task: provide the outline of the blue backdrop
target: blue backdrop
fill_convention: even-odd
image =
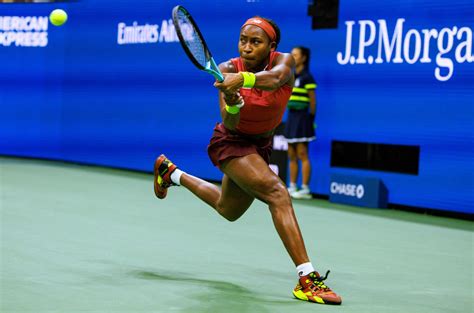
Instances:
[[[340,0],[339,29],[311,31],[311,18],[306,15],[308,1],[255,0],[209,1],[180,1],[195,17],[217,61],[221,62],[237,55],[237,42],[240,25],[250,16],[261,15],[274,19],[283,31],[279,51],[289,52],[294,45],[307,45],[312,51],[311,69],[318,83],[317,141],[309,146],[314,169],[310,188],[316,193],[328,195],[330,173],[358,174],[381,178],[389,191],[389,203],[470,213],[474,213],[473,184],[473,72],[472,31],[474,23],[474,6],[470,0],[454,0],[449,3],[439,0],[409,0],[394,2]],[[41,4],[0,4],[0,154],[58,159],[138,170],[152,171],[154,157],[164,152],[186,171],[205,178],[219,180],[221,175],[207,158],[206,147],[213,127],[220,119],[216,92],[212,77],[195,70],[177,41],[169,15],[176,1],[84,1],[75,3]],[[420,145],[420,169],[418,175],[412,175],[329,167],[331,140]],[[54,27],[44,20],[55,7],[68,11],[69,19],[63,27]]]

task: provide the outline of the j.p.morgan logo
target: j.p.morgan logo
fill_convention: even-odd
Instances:
[[[358,197],[356,198],[360,199],[363,197],[365,192],[364,187],[362,184],[355,185],[353,184],[347,184],[335,182],[332,182],[330,186],[330,192],[333,194],[339,194],[352,197]]]
[[[391,32],[386,21],[382,19],[376,21],[366,20],[352,21],[345,21],[346,33],[345,52],[337,52],[337,62],[341,65],[354,65],[391,63],[395,64],[404,62],[408,64],[423,63],[433,63],[431,57],[435,57],[436,66],[434,70],[434,77],[440,81],[447,81],[453,76],[455,63],[473,62],[474,58],[472,54],[473,36],[471,27],[461,26],[446,27],[439,29],[407,29],[404,18],[398,18],[394,28]],[[353,38],[358,47],[357,51],[352,52]]]

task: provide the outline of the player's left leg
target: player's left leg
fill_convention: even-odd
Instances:
[[[309,261],[303,239],[294,212],[289,194],[284,184],[281,180],[270,168],[260,155],[256,154],[252,154],[241,157],[232,159],[221,166],[222,171],[233,181],[248,194],[268,204],[275,227],[282,241],[295,265],[303,264]]]
[[[271,170],[263,159],[258,154],[252,154],[241,157],[232,159],[221,166],[222,171],[247,193],[268,204],[275,227],[280,237],[290,256],[297,267],[297,271],[299,275],[299,280],[297,285],[293,291],[295,297],[301,300],[325,304],[339,304],[342,302],[341,298],[322,282],[328,277],[322,277],[314,269],[309,261],[304,243],[293,208],[289,195],[284,184],[275,173]]]

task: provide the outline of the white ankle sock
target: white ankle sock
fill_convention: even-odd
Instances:
[[[306,262],[308,263],[304,263],[297,266],[296,269],[298,277],[305,276],[309,274],[310,273],[315,271],[313,267],[311,262]]]
[[[170,177],[173,183],[177,185],[180,185],[180,179],[182,175],[183,173],[185,173],[177,168],[172,172]]]

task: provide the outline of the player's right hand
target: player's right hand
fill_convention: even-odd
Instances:
[[[224,99],[227,105],[231,106],[235,105],[239,105],[243,103],[244,100],[243,99],[241,95],[237,92],[235,93],[224,93]]]

